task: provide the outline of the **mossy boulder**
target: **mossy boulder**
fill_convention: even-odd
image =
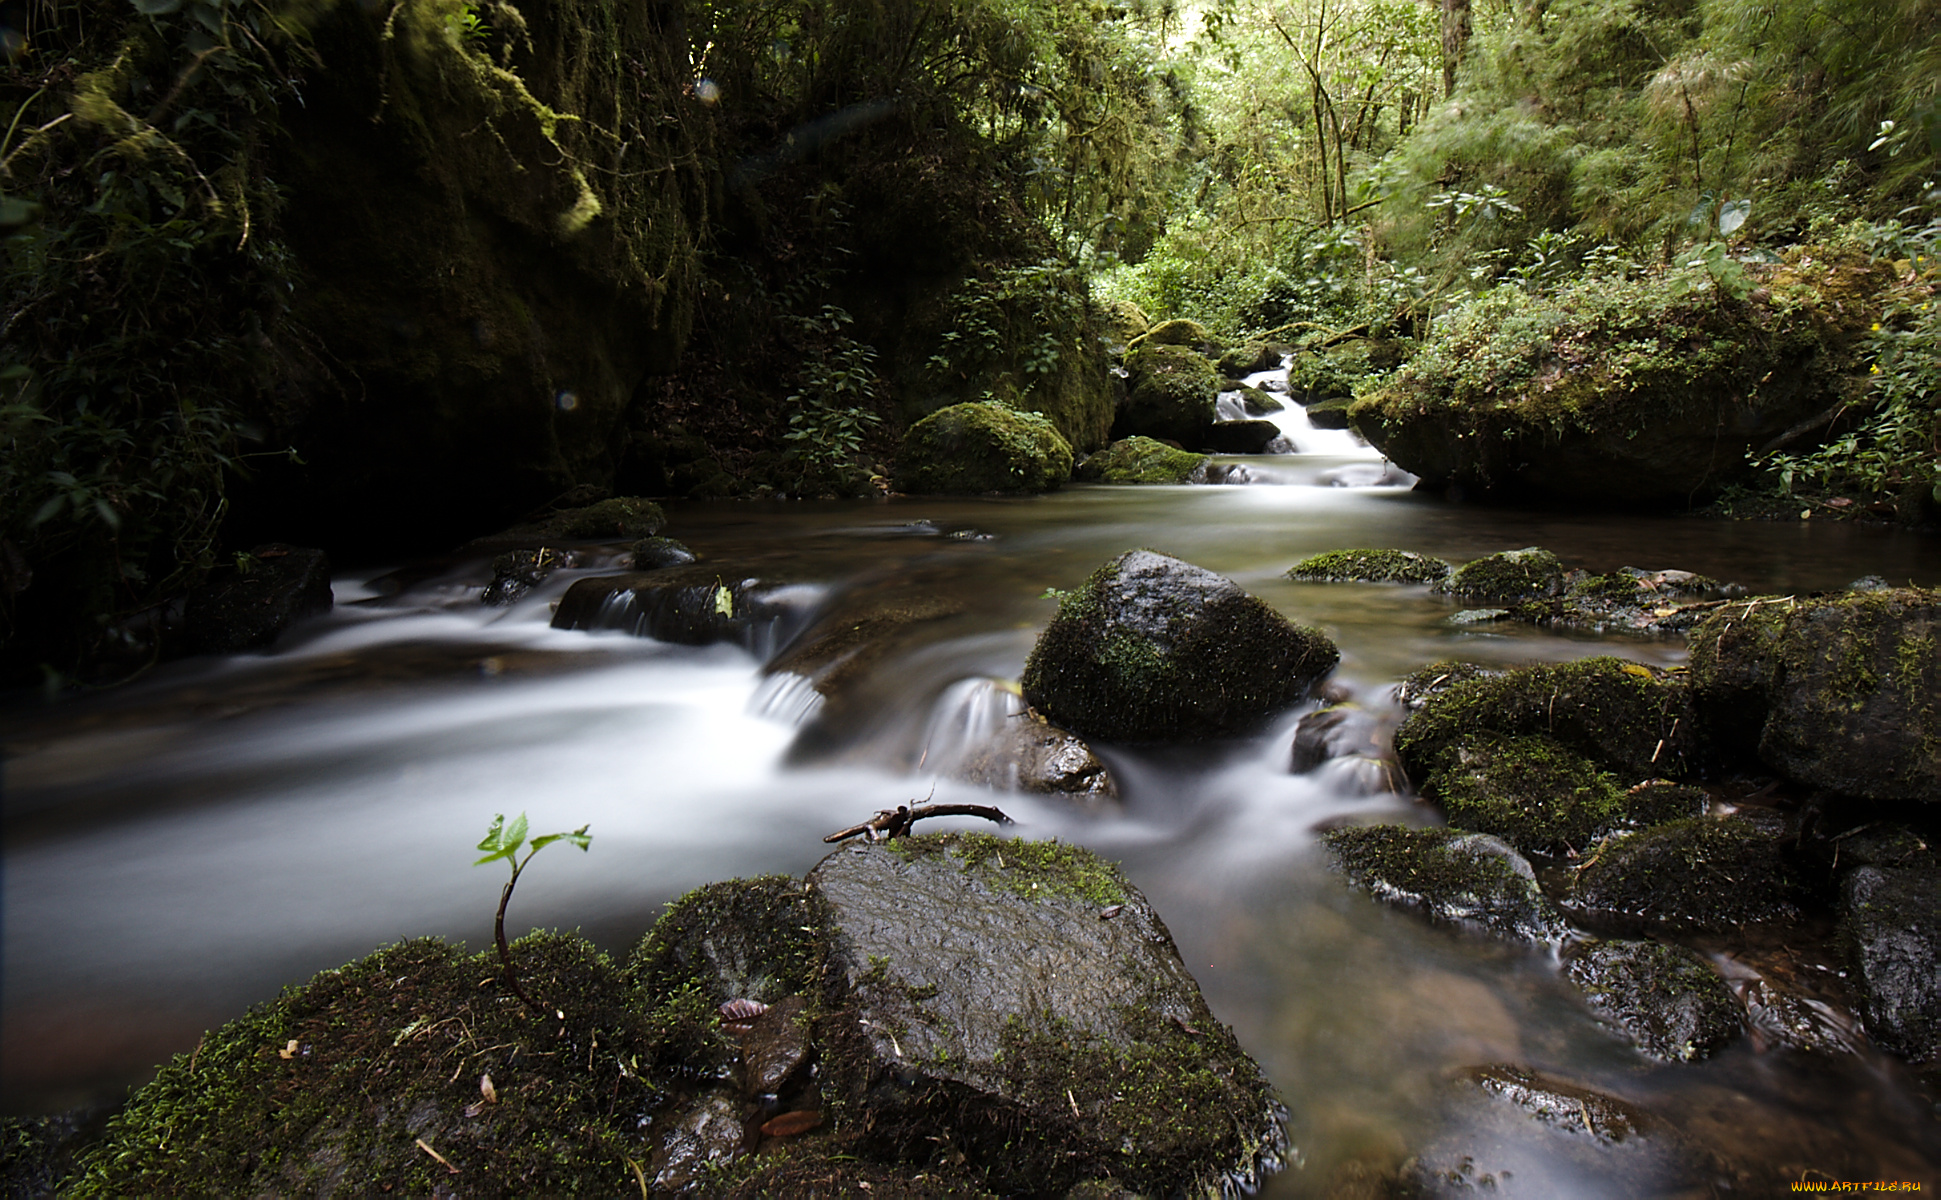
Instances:
[[[1582,756],[1541,733],[1509,737],[1484,733],[1459,744],[1452,764],[1432,775],[1425,790],[1434,792],[1452,825],[1497,835],[1524,853],[1558,854],[1582,851],[1609,833],[1682,817],[1697,816],[1704,796],[1689,788],[1668,794],[1650,789],[1628,791]]]
[[[1084,482],[1115,484],[1183,484],[1204,482],[1209,461],[1206,455],[1182,450],[1147,437],[1137,435],[1116,441],[1084,460],[1075,470],[1075,478]]]
[[[1244,387],[1239,389],[1243,411],[1249,416],[1258,417],[1285,410],[1286,404],[1278,397],[1262,388]]]
[[[830,914],[817,1034],[830,1094],[866,1145],[887,1158],[928,1159],[941,1132],[997,1192],[1058,1195],[1080,1182],[1108,1178],[1142,1195],[1215,1192],[1229,1176],[1253,1182],[1278,1167],[1285,1143],[1277,1105],[1261,1072],[1208,1010],[1156,913],[1116,869],[1082,849],[959,833],[847,846],[824,859],[805,881]]]
[[[1499,552],[1470,562],[1456,569],[1436,585],[1436,591],[1465,601],[1487,603],[1504,603],[1560,595],[1566,588],[1566,572],[1556,555],[1539,547],[1528,547],[1520,550]]]
[[[1476,298],[1436,324],[1435,333],[1386,386],[1360,400],[1351,411],[1357,426],[1383,453],[1428,485],[1604,505],[1684,506],[1745,474],[1748,452],[1827,431],[1840,404],[1851,401],[1859,384],[1851,348],[1868,323],[1892,271],[1881,264],[1804,247],[1790,253],[1792,267],[1748,269],[1767,278],[1743,299],[1722,295],[1696,267],[1637,280],[1589,279],[1540,297],[1508,285]]]
[[[1342,397],[1332,397],[1316,401],[1306,406],[1304,410],[1309,422],[1315,429],[1342,431],[1354,428],[1351,412],[1352,400]]]
[[[995,402],[971,402],[943,408],[913,425],[905,434],[897,465],[896,484],[903,491],[926,494],[1035,493],[1053,490],[1071,477],[1073,458],[1071,445],[1044,416],[1023,412]]]
[[[1381,901],[1419,911],[1433,920],[1478,929],[1513,940],[1550,941],[1562,937],[1567,927],[1561,914],[1542,892],[1529,862],[1497,837],[1450,828],[1410,829],[1392,824],[1332,829],[1320,839],[1338,870],[1354,885]]]
[[[1199,445],[1216,417],[1220,377],[1203,355],[1183,346],[1148,341],[1126,357],[1129,387],[1126,402],[1113,427],[1115,437],[1140,435],[1188,446]]]
[[[1152,326],[1134,348],[1162,345],[1189,348],[1200,354],[1219,353],[1217,341],[1203,325],[1190,319],[1177,318],[1164,321]]]
[[[1571,903],[1586,919],[1616,926],[1657,927],[1675,931],[1726,933],[1751,924],[1777,924],[1797,918],[1793,880],[1776,833],[1740,817],[1698,817],[1667,822],[1639,832],[1615,835],[1599,845],[1575,875]]]
[[[1546,735],[1629,783],[1656,777],[1677,779],[1695,772],[1704,760],[1684,684],[1677,676],[1615,657],[1601,656],[1570,663],[1534,665],[1495,675],[1478,674],[1462,679],[1459,667],[1437,671],[1449,676],[1396,731],[1396,751],[1411,778],[1421,782],[1456,765],[1459,747],[1475,735]]]
[[[1653,942],[1592,940],[1573,946],[1564,958],[1564,973],[1584,994],[1592,1010],[1611,1023],[1648,1056],[1667,1062],[1690,1062],[1708,1058],[1736,1038],[1742,1030],[1740,1008],[1725,980],[1698,954],[1686,948]]]
[[[1033,648],[1020,683],[1026,700],[1053,721],[1085,737],[1119,741],[1180,741],[1241,735],[1305,697],[1313,683],[1334,668],[1340,653],[1323,633],[1293,625],[1275,609],[1219,575],[1149,550],[1133,550],[1106,564],[1060,601],[1058,612]]]
[[[1216,368],[1225,378],[1238,379],[1259,372],[1274,370],[1280,365],[1281,357],[1277,350],[1266,342],[1250,341],[1228,350],[1220,355],[1216,363]]]
[[[631,560],[634,570],[649,570],[664,567],[689,565],[697,561],[697,555],[685,544],[672,538],[653,536],[636,541],[631,548]]]
[[[1149,317],[1137,304],[1126,300],[1105,301],[1101,306],[1101,317],[1104,335],[1113,344],[1122,349],[1149,332],[1151,325]]]
[[[1868,866],[1853,871],[1842,888],[1841,932],[1867,1031],[1877,1043],[1918,1063],[1941,1062],[1941,868],[1931,863],[1903,868]]]
[[[1435,583],[1446,577],[1451,571],[1450,565],[1442,560],[1415,552],[1389,549],[1351,549],[1326,552],[1311,556],[1294,565],[1284,574],[1291,580],[1309,582],[1360,582]]]
[[[1627,566],[1605,574],[1569,573],[1563,595],[1520,602],[1511,607],[1509,618],[1547,627],[1580,630],[1594,633],[1683,634],[1714,610],[1717,604],[1697,600],[1702,596],[1743,594],[1743,589],[1680,570],[1643,570]]]
[[[1690,630],[1691,675],[1695,708],[1726,755],[1759,763],[1794,780],[1846,796],[1881,801],[1941,802],[1941,605],[1941,591],[1899,588],[1807,598],[1762,598],[1723,605]]]

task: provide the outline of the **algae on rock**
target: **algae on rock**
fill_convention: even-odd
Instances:
[[[1209,460],[1206,455],[1178,449],[1145,436],[1134,435],[1114,442],[1083,460],[1075,470],[1074,477],[1083,482],[1110,484],[1188,484],[1205,482]]]
[[[911,427],[905,436],[897,471],[897,484],[907,492],[927,494],[1039,493],[1057,488],[1072,475],[1072,447],[1047,418],[990,402],[971,402],[940,409]]]

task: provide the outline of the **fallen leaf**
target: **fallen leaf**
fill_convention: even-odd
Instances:
[[[482,1074],[479,1083],[480,1092],[485,1102],[496,1104],[498,1100],[496,1089],[489,1074]]]
[[[293,1058],[299,1046],[299,1039],[290,1039],[284,1048],[279,1051],[279,1057],[286,1060]]]
[[[810,1110],[797,1110],[779,1115],[762,1124],[760,1130],[765,1136],[780,1137],[791,1136],[806,1132],[820,1125],[822,1118],[818,1111]]]

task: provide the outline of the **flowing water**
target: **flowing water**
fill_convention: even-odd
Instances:
[[[1931,542],[1886,529],[1516,512],[1450,505],[1375,482],[1382,465],[1344,435],[1314,453],[1239,460],[1260,486],[1071,488],[1035,499],[672,505],[669,531],[726,572],[787,575],[809,606],[864,586],[919,586],[957,605],[872,673],[819,754],[793,753],[814,697],[737,646],[691,647],[548,627],[552,602],[594,567],[561,572],[510,609],[476,602],[491,569],[483,554],[340,576],[334,613],[292,631],[271,654],[177,662],[122,690],[44,707],[23,700],[5,711],[4,1084],[10,1111],[41,1111],[114,1093],[254,1001],[395,938],[433,934],[485,946],[503,872],[469,866],[492,814],[526,811],[539,832],[592,824],[592,851],[549,850],[523,878],[509,916],[515,926],[577,927],[616,952],[638,939],[667,899],[712,879],[809,869],[825,851],[821,836],[912,798],[990,802],[993,794],[936,776],[964,735],[1001,718],[1009,697],[988,681],[1016,678],[1061,589],[1127,548],[1149,546],[1224,574],[1341,645],[1338,682],[1372,704],[1408,669],[1448,656],[1496,664],[1614,652],[1666,665],[1683,659],[1681,643],[1566,637],[1526,628],[1450,626],[1449,607],[1420,588],[1293,584],[1280,574],[1304,555],[1347,546],[1397,546],[1461,561],[1500,549],[1543,544],[1577,567],[1683,567],[1767,592],[1836,588],[1863,574],[1941,584]],[[1271,1182],[1268,1195],[1320,1195],[1345,1160],[1391,1161],[1441,1128],[1435,1100],[1453,1068],[1518,1062],[1645,1103],[1705,1143],[1754,1160],[1813,1160],[1833,1178],[1935,1180],[1941,1152],[1934,1112],[1903,1068],[1871,1052],[1836,1062],[1740,1045],[1703,1066],[1655,1067],[1606,1034],[1559,979],[1553,959],[1435,930],[1346,892],[1314,853],[1314,829],[1347,816],[1428,819],[1408,798],[1359,796],[1327,771],[1290,775],[1291,713],[1253,740],[1176,750],[1101,748],[1126,796],[1123,816],[1090,818],[1049,799],[997,795],[1029,836],[1069,838],[1117,859],[1163,914],[1212,1006],[1264,1066],[1288,1102],[1301,1165]],[[1614,1180],[1576,1176],[1536,1146],[1519,1162],[1528,1195],[1619,1195]]]

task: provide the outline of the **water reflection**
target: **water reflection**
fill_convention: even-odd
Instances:
[[[372,585],[377,569],[339,580],[339,608],[268,655],[176,664],[122,693],[7,714],[3,1069],[9,1105],[28,1111],[112,1090],[276,988],[400,937],[433,933],[486,945],[499,878],[470,867],[472,845],[494,813],[527,811],[538,830],[592,824],[593,851],[541,862],[521,884],[513,922],[578,928],[623,951],[670,897],[711,878],[807,870],[823,853],[822,835],[936,787],[937,800],[988,801],[988,793],[937,778],[928,754],[971,738],[1011,703],[989,680],[1015,678],[1062,590],[1125,549],[1146,545],[1227,575],[1342,646],[1339,682],[1371,703],[1400,674],[1439,657],[1502,663],[1613,652],[1669,665],[1683,658],[1679,642],[1579,638],[1525,628],[1449,626],[1450,606],[1420,588],[1293,584],[1282,573],[1299,558],[1331,548],[1398,546],[1461,561],[1501,549],[1544,544],[1575,568],[1682,567],[1765,591],[1837,587],[1862,574],[1937,583],[1930,543],[1891,530],[1540,514],[1449,506],[1401,490],[1290,486],[1071,489],[1036,499],[675,507],[670,528],[712,567],[828,583],[832,595],[888,584],[950,597],[952,616],[926,624],[858,683],[861,711],[839,753],[793,765],[789,750],[820,704],[796,676],[767,676],[743,649],[662,646],[625,636],[549,630],[550,607],[581,572],[563,571],[509,610],[476,603],[490,565],[460,557]],[[1247,742],[1170,751],[1101,747],[1126,799],[1124,818],[1099,822],[1029,796],[1002,798],[1032,835],[1078,839],[1120,859],[1165,915],[1193,972],[1288,1098],[1307,1165],[1273,1182],[1269,1195],[1307,1195],[1436,1135],[1449,1072],[1487,1062],[1518,1061],[1647,1103],[1726,1144],[1867,1166],[1850,1178],[1923,1178],[1941,1158],[1918,1091],[1896,1067],[1869,1058],[1833,1065],[1741,1049],[1701,1068],[1651,1068],[1600,1029],[1540,956],[1450,937],[1347,894],[1314,860],[1313,829],[1350,816],[1427,820],[1413,802],[1286,771],[1295,712]],[[1256,464],[1308,483],[1366,458],[1285,458]],[[1576,1195],[1599,1195],[1599,1180],[1555,1180]]]

